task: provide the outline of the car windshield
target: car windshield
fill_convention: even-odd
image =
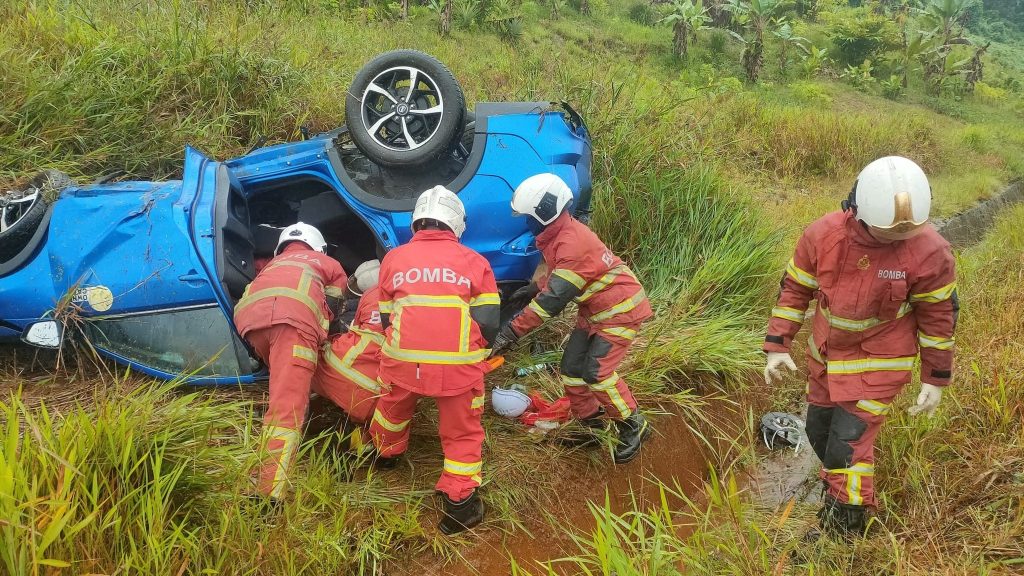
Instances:
[[[86,334],[93,345],[142,365],[171,374],[179,373],[200,376],[239,376],[251,374],[253,367],[244,348],[239,341],[220,308],[212,307],[182,309],[118,317],[90,319],[85,325]]]

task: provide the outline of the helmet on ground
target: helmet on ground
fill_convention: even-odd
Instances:
[[[361,295],[372,288],[377,285],[380,265],[380,261],[376,259],[366,261],[360,264],[355,270],[349,281],[350,289],[356,294]]]
[[[573,193],[565,182],[555,174],[543,173],[527,178],[517,187],[512,198],[511,207],[515,214],[530,216],[542,226],[546,226],[552,223],[573,201]]]
[[[888,156],[871,162],[859,174],[849,201],[856,210],[856,217],[869,227],[874,236],[887,240],[903,240],[918,234],[928,220],[931,201],[931,191],[926,175],[918,165],[909,159],[897,156]]]
[[[531,400],[526,394],[519,390],[513,389],[504,389],[496,387],[492,390],[491,402],[491,406],[496,413],[502,416],[510,418],[516,418],[525,412],[531,404]]]
[[[319,252],[324,253],[327,245],[321,232],[313,226],[299,222],[283,229],[279,237],[279,240],[274,255],[278,255],[286,244],[292,242],[302,242],[308,245],[312,249]]]
[[[457,195],[443,186],[438,185],[422,193],[416,202],[412,217],[412,223],[414,231],[416,222],[423,219],[432,219],[446,226],[460,239],[466,227],[466,212],[463,204]]]

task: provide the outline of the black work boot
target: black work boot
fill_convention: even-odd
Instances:
[[[606,421],[604,417],[605,411],[604,407],[599,407],[597,411],[589,417],[577,419],[578,429],[568,431],[560,435],[557,440],[558,444],[566,447],[577,448],[592,447],[600,444],[601,440],[600,433],[604,431],[606,425]]]
[[[474,527],[481,523],[485,514],[484,504],[475,490],[465,499],[457,502],[453,501],[446,495],[442,494],[444,505],[444,517],[438,525],[441,532],[446,535],[452,535]]]
[[[618,464],[624,464],[633,460],[639,453],[641,446],[653,433],[648,421],[636,410],[628,418],[615,422],[618,433],[618,440],[613,455],[613,463]]]
[[[842,503],[827,494],[818,513],[819,525],[821,533],[848,539],[864,535],[868,522],[867,507]]]

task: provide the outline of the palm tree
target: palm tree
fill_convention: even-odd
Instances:
[[[790,6],[792,0],[730,0],[729,9],[733,14],[735,19],[742,27],[749,37],[745,37],[730,31],[733,36],[741,41],[744,45],[742,56],[742,62],[748,79],[752,84],[756,82],[763,64],[764,38],[764,32],[777,26],[781,16]]]
[[[696,32],[704,28],[709,19],[707,11],[703,6],[703,0],[697,0],[696,4],[691,0],[674,0],[671,5],[671,11],[659,22],[671,25],[674,33],[674,42],[673,51],[676,56],[685,58],[688,50],[688,37],[696,41]]]

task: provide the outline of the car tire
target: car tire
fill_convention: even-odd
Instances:
[[[6,263],[14,258],[29,244],[46,213],[50,198],[54,198],[63,188],[76,184],[67,174],[54,170],[48,170],[35,175],[23,190],[0,194],[0,258],[0,264]],[[24,198],[33,195],[32,200],[25,202]],[[18,205],[29,203],[27,208]]]
[[[422,52],[411,50],[396,50],[381,54],[365,65],[356,76],[346,96],[346,123],[353,142],[373,163],[387,167],[417,167],[434,161],[451,151],[458,143],[464,129],[465,101],[462,89],[448,68],[434,58]],[[411,84],[415,77],[415,89]]]

